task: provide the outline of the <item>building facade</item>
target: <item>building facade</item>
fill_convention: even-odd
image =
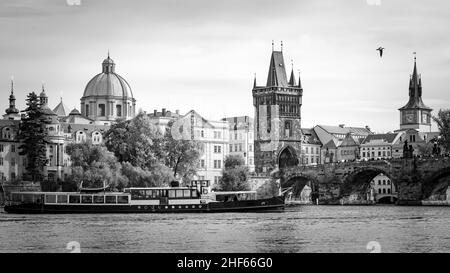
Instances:
[[[273,50],[271,56],[266,86],[257,86],[255,77],[252,93],[253,95],[253,104],[255,108],[255,171],[258,173],[267,173],[275,169],[288,167],[298,165],[301,152],[301,110],[303,89],[302,89],[300,77],[297,84],[292,67],[290,80],[287,79],[285,64],[282,50],[278,51]]]
[[[374,134],[370,135],[361,143],[360,150],[360,158],[363,160],[378,160],[383,159],[398,158],[402,157],[402,151],[399,151],[398,146],[405,139],[404,132],[398,132],[396,133],[378,134]]]
[[[301,152],[300,165],[306,166],[311,165],[316,165],[321,163],[321,153],[322,143],[321,143],[313,129],[308,129],[302,128],[302,148]]]
[[[229,125],[229,134],[228,153],[231,155],[241,155],[246,165],[251,173],[255,172],[254,157],[254,128],[253,119],[247,116],[241,116],[239,117],[231,117],[222,119],[223,121],[227,121]]]
[[[338,126],[317,125],[313,129],[321,143],[323,143],[321,154],[321,164],[345,161],[351,161],[359,159],[360,151],[360,145],[367,136],[374,133],[371,132],[369,127],[346,127],[342,124]]]
[[[167,128],[168,128],[170,122],[173,121],[178,120],[181,116],[179,110],[177,110],[174,112],[169,111],[164,108],[159,112],[155,109],[153,113],[147,114],[152,124],[154,124],[160,131],[163,135],[165,133]]]
[[[200,144],[200,160],[196,175],[193,179],[204,180],[210,180],[212,186],[217,183],[222,176],[222,171],[224,167],[224,162],[228,154],[229,134],[229,125],[227,121],[220,120],[222,121],[207,120],[195,111],[191,109],[188,113],[176,120],[171,130],[172,136],[176,139],[197,140]]]

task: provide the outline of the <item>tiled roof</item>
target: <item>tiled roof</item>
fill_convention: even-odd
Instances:
[[[105,133],[108,129],[109,131],[110,126],[105,125],[85,124],[84,124],[63,123],[62,122],[61,126],[64,132],[66,133],[74,133],[78,131],[83,131],[86,133],[91,133],[95,131],[100,131],[98,132]],[[70,132],[69,131],[69,126],[70,128]]]
[[[386,134],[376,134],[368,135],[361,144],[365,144],[373,140],[382,140],[388,143],[393,143],[398,134],[393,133],[390,133]]]
[[[352,133],[358,135],[367,135],[372,134],[371,131],[366,128],[360,127],[343,127],[337,126],[321,125],[317,125],[326,131],[331,134],[343,134]]]
[[[61,100],[59,104],[53,109],[53,112],[57,114],[55,115],[58,115],[58,117],[66,117],[69,113],[69,108],[65,105],[64,104],[62,100]]]

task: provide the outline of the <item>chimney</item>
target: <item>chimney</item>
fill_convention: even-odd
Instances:
[[[154,113],[154,117],[158,116],[157,115],[157,110],[155,108]]]
[[[176,110],[176,115],[179,115],[179,110]]]
[[[369,126],[367,125],[364,127],[369,131],[371,131]]]
[[[162,108],[162,115],[163,117],[166,116],[166,108]]]
[[[339,124],[340,129],[341,128],[344,128],[345,126],[345,124]]]

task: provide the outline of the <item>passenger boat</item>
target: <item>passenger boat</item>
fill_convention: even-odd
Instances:
[[[264,199],[258,199],[256,191],[215,192],[210,190],[209,180],[192,180],[190,185],[182,187],[178,185],[169,187],[157,187],[127,188],[122,192],[108,192],[104,190],[95,192],[91,190],[81,190],[77,192],[12,192],[3,210],[8,213],[91,213],[185,213],[206,212],[263,211],[285,209],[284,197],[280,196]]]

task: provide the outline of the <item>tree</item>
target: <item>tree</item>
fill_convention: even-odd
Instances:
[[[128,183],[123,186],[134,187],[159,187],[168,185],[173,179],[172,173],[171,169],[166,166],[159,164],[157,164],[149,170],[145,169],[135,166],[128,162],[124,162],[122,165],[122,174],[128,179]]]
[[[83,187],[101,187],[104,183],[113,187],[126,183],[126,177],[123,177],[121,171],[121,165],[113,154],[107,150],[105,146],[101,145],[94,145],[90,142],[83,142],[81,143],[72,143],[67,146],[67,153],[70,157],[72,162],[72,175],[68,178],[70,180],[79,186],[82,180],[83,182]]]
[[[437,123],[439,131],[440,131],[440,137],[438,140],[438,144],[442,146],[448,152],[450,152],[450,109],[442,109],[439,111],[437,116],[433,116],[433,120]]]
[[[149,168],[161,160],[163,153],[162,149],[163,137],[156,126],[151,123],[146,113],[140,112],[136,117],[130,120],[119,120],[105,133],[105,144],[109,151],[113,152],[120,162],[128,162],[135,166],[141,167],[142,169]]]
[[[44,177],[44,167],[47,163],[46,151],[47,153],[48,136],[44,126],[49,122],[45,118],[44,114],[41,110],[41,105],[38,96],[33,92],[27,95],[26,103],[27,107],[24,111],[26,113],[22,118],[20,126],[20,131],[18,137],[22,143],[19,148],[20,150],[19,154],[27,157],[27,163],[26,170],[32,181],[42,181]]]
[[[165,161],[165,165],[171,168],[173,172],[173,177],[175,178],[179,176],[183,178],[189,178],[196,174],[196,171],[198,167],[201,154],[201,143],[195,140],[175,139],[171,133],[172,127],[174,123],[171,120],[169,123],[164,136],[164,144],[163,148]]]
[[[239,155],[229,155],[225,160],[224,164],[225,168],[222,173],[222,176],[219,181],[215,186],[215,190],[220,191],[246,191],[250,189],[250,186],[248,180],[248,176],[249,172],[248,168],[244,164],[244,159]]]
[[[424,156],[429,156],[433,154],[433,148],[434,144],[430,142],[426,143],[424,143],[418,144],[417,148],[419,152],[419,155]]]

